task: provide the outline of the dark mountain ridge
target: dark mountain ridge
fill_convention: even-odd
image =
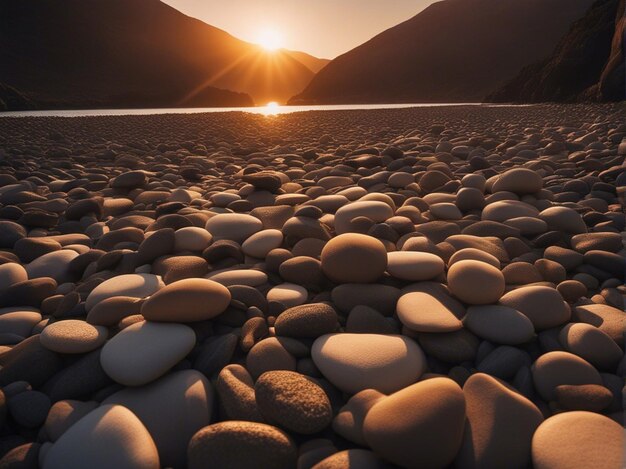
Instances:
[[[0,82],[17,90],[40,107],[86,107],[227,106],[261,104],[271,100],[282,101],[304,88],[313,76],[313,72],[285,51],[267,52],[260,47],[240,40],[221,30],[184,14],[157,0],[0,0]]]
[[[434,4],[407,21],[385,31],[358,47],[336,58],[320,71],[302,93],[293,97],[289,103],[308,103],[312,104],[374,102],[458,102],[479,101],[519,71],[523,66],[548,56],[573,22],[584,14],[593,0],[445,0]]]

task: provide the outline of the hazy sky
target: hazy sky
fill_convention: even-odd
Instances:
[[[250,42],[257,42],[268,31],[276,31],[281,37],[282,46],[289,49],[305,51],[319,57],[333,58],[366,41],[377,34],[413,16],[436,0],[162,0],[184,13],[197,18],[226,31],[237,37]]]

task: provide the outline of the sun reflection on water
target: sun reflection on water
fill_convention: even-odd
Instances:
[[[263,109],[262,112],[265,116],[273,116],[279,114],[281,106],[277,103],[277,102],[273,101],[266,104]]]

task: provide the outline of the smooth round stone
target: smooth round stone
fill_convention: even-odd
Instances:
[[[387,266],[387,252],[382,242],[370,236],[352,233],[348,233],[337,236],[326,243],[321,254],[321,264],[324,274],[335,283],[372,283],[382,276]]]
[[[207,378],[196,370],[185,370],[172,373],[150,384],[137,388],[126,388],[111,395],[103,401],[103,405],[115,404],[127,408],[140,419],[150,433],[157,447],[162,467],[185,467],[187,462],[187,445],[196,432],[210,423],[213,406],[213,390]]]
[[[174,282],[164,287],[148,298],[141,307],[141,313],[145,319],[153,321],[178,322],[193,322],[211,319],[225,311],[231,300],[231,295],[229,290],[221,284],[211,280],[199,278],[190,278]]]
[[[196,341],[196,335],[190,327],[181,324],[161,323],[143,321],[128,326],[107,342],[103,347],[100,359],[104,371],[115,381],[126,386],[140,386],[148,383],[163,375],[186,356],[194,346]]]
[[[393,276],[401,280],[416,281],[430,280],[444,272],[445,265],[442,259],[434,254],[424,252],[402,251],[395,251],[387,254],[387,271]]]
[[[264,259],[270,251],[281,246],[283,241],[283,235],[281,231],[277,229],[267,229],[256,233],[249,237],[242,245],[242,249],[245,254],[257,258]]]
[[[570,308],[555,288],[544,286],[526,286],[510,291],[500,298],[500,305],[509,307],[519,311],[531,320],[536,330],[538,331],[561,325],[565,323],[570,319],[571,313]]]
[[[375,389],[384,393],[394,392],[416,382],[426,368],[425,356],[417,344],[404,336],[397,336],[373,334],[359,334],[339,333],[323,335],[314,341],[311,351],[311,356],[315,364],[326,378],[337,387],[346,393],[353,394],[365,389]]]
[[[70,262],[80,254],[70,249],[62,249],[62,250],[51,252],[39,257],[25,266],[26,271],[29,279],[45,277],[53,278],[59,283],[63,283],[67,281],[71,278],[69,267]]]
[[[298,454],[297,447],[289,435],[276,427],[261,423],[231,420],[218,423],[205,427],[196,433],[189,443],[188,452],[188,469],[204,469],[208,467],[221,468],[250,468],[255,467],[262,462],[263,469],[282,469],[296,467],[296,463]]]
[[[236,269],[234,270],[230,270],[218,272],[213,274],[209,274],[208,278],[213,281],[228,287],[228,286],[241,285],[255,287],[265,284],[268,280],[267,274],[259,270],[254,270]]]
[[[289,308],[281,313],[276,319],[274,326],[275,332],[277,336],[282,336],[298,338],[316,338],[325,334],[334,332],[338,326],[338,317],[336,312],[332,306],[324,303],[314,303],[310,304],[305,304]]]
[[[539,214],[539,218],[547,223],[548,226],[548,230],[558,231],[573,234],[587,233],[587,226],[579,213],[569,207],[559,206],[551,207],[544,210]]]
[[[618,233],[606,232],[602,232],[598,233],[586,233],[578,234],[572,237],[571,242],[572,249],[580,253],[585,253],[593,250],[597,250],[611,252],[617,252],[624,248],[622,236]]]
[[[266,296],[268,302],[277,302],[282,304],[286,307],[289,308],[304,304],[308,297],[308,291],[304,288],[302,286],[291,283],[282,283],[269,290]]]
[[[447,378],[432,378],[411,385],[377,402],[366,415],[364,425],[364,437],[370,448],[387,460],[402,467],[445,467],[452,463],[461,445],[466,417],[465,409],[466,405],[462,390],[455,382]]]
[[[436,218],[442,220],[460,220],[463,216],[461,212],[455,204],[447,202],[442,202],[440,203],[436,203],[430,206],[429,209],[432,215]]]
[[[35,326],[41,321],[42,317],[40,313],[36,311],[23,311],[17,310],[0,314],[0,334],[14,334],[25,338],[30,336]]]
[[[548,226],[546,222],[538,218],[528,217],[520,217],[516,218],[510,219],[504,222],[505,224],[514,228],[518,229],[523,236],[529,237],[533,237],[540,234],[544,233],[548,230]]]
[[[615,469],[623,467],[624,460],[623,427],[608,417],[595,413],[583,411],[574,411],[561,413],[550,417],[541,424],[535,433],[532,443],[532,459],[533,467],[539,469],[568,468],[582,468]]]
[[[373,389],[366,389],[352,396],[347,402],[339,411],[333,420],[332,427],[335,432],[348,440],[363,446],[368,446],[363,435],[363,424],[366,416],[370,409],[381,399],[387,397],[383,394]]]
[[[611,337],[599,329],[589,324],[583,323],[570,323],[561,329],[559,336],[559,340],[566,350],[581,357],[599,369],[614,370],[617,365],[623,356],[623,351],[615,342]]]
[[[57,440],[75,423],[94,409],[98,407],[99,403],[92,401],[85,402],[76,400],[62,400],[55,403],[51,408],[47,416],[44,427],[45,432],[49,439],[53,442]]]
[[[262,221],[251,215],[235,213],[223,213],[211,217],[206,223],[205,229],[212,235],[215,240],[226,239],[241,243],[255,233],[263,229]]]
[[[535,333],[534,327],[530,319],[520,312],[512,308],[499,305],[484,305],[468,307],[466,316],[463,319],[464,326],[479,337],[486,340],[500,344],[515,345],[523,344],[531,341]]]
[[[577,306],[573,309],[572,319],[577,322],[582,322],[590,324],[609,335],[618,345],[622,346],[624,339],[624,331],[626,328],[626,316],[623,310],[604,304],[589,304]]]
[[[499,260],[494,256],[486,252],[479,249],[473,248],[465,248],[457,251],[451,256],[448,262],[448,266],[450,267],[457,262],[464,260],[474,260],[484,262],[493,266],[498,269],[502,268]]]
[[[265,372],[279,370],[295,371],[297,364],[296,358],[286,349],[278,338],[274,337],[270,337],[257,342],[250,350],[246,358],[246,368],[255,379]]]
[[[58,321],[51,323],[44,328],[40,336],[41,344],[48,349],[60,353],[75,354],[86,353],[96,349],[103,345],[107,339],[108,335],[108,331],[106,327],[92,325],[84,321],[71,319]]]
[[[69,428],[47,452],[43,465],[43,469],[74,469],[84,468],[86,461],[91,469],[108,469],[112,468],[127,469],[160,469],[160,464],[157,449],[148,431],[141,422],[131,411],[124,407],[115,405],[103,405],[90,412]]]
[[[87,311],[91,310],[96,304],[110,297],[123,296],[139,298],[144,298],[153,294],[164,286],[160,277],[155,275],[143,273],[137,274],[127,274],[114,277],[107,280],[100,284],[89,293],[85,303],[85,307]]]
[[[492,193],[503,191],[512,192],[519,195],[532,194],[540,191],[543,186],[543,181],[541,176],[536,172],[530,169],[524,168],[514,168],[507,171],[498,176],[492,187]]]
[[[586,410],[596,412],[601,412],[613,403],[615,398],[613,392],[604,386],[589,384],[587,385],[560,385],[555,389],[556,403],[559,409],[572,410]]]
[[[537,218],[540,212],[533,206],[522,201],[510,200],[503,200],[488,204],[483,210],[481,216],[482,220],[489,220],[503,223],[510,219],[522,217],[530,217]]]
[[[505,291],[505,280],[501,271],[493,266],[484,262],[472,260],[464,260],[455,263],[448,269],[448,286],[452,294],[467,304],[477,305],[493,303],[497,302]]]
[[[0,294],[7,290],[11,286],[17,283],[29,280],[28,279],[28,275],[26,271],[23,266],[17,263],[9,262],[4,264],[0,265]]]
[[[589,363],[583,359],[571,353],[559,351],[553,351],[540,356],[532,366],[532,374],[535,387],[540,396],[547,402],[555,400],[555,391],[558,385],[575,385],[594,384],[601,385],[602,381],[601,377],[597,370]]]
[[[361,217],[366,217],[376,223],[384,221],[393,216],[393,210],[387,203],[375,200],[359,201],[350,203],[338,209],[335,214],[334,223],[335,230],[337,234],[349,233],[352,227],[351,222],[354,218]]]
[[[32,429],[40,427],[44,422],[51,407],[51,402],[49,397],[45,394],[39,391],[35,391],[28,389],[15,395],[10,396],[8,400],[8,409],[11,416],[16,423],[21,427]]]
[[[399,298],[396,308],[397,315],[403,325],[414,331],[421,332],[452,332],[461,329],[463,326],[461,320],[444,304],[434,296],[424,292],[412,292],[404,295]]]
[[[531,443],[534,432],[544,419],[541,412],[531,401],[498,380],[484,373],[476,373],[469,377],[462,388],[465,395],[467,420],[461,448],[455,461],[456,466],[467,468],[498,467],[524,468],[529,466],[531,451]]]
[[[269,371],[260,376],[254,386],[257,405],[261,413],[268,422],[301,434],[312,434],[321,431],[331,423],[333,414],[330,402],[324,390],[309,378],[299,373],[288,371]]]
[[[122,296],[108,298],[98,303],[88,312],[86,320],[89,324],[104,326],[115,326],[125,317],[139,314],[143,300],[138,298]]]
[[[174,245],[177,252],[184,251],[202,251],[211,244],[213,237],[206,229],[200,227],[190,226],[181,228],[175,231],[174,236],[175,241]]]

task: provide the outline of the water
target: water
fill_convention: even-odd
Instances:
[[[245,112],[254,114],[271,115],[287,114],[296,112],[315,111],[360,110],[387,109],[395,109],[419,107],[466,106],[478,106],[482,103],[415,103],[393,104],[362,104],[328,105],[288,106],[283,106],[271,103],[265,106],[251,107],[224,107],[202,108],[167,108],[145,109],[100,109],[78,110],[57,110],[0,112],[0,117],[41,117],[45,116],[62,117],[109,116],[143,115],[166,114],[184,114],[230,112]]]

